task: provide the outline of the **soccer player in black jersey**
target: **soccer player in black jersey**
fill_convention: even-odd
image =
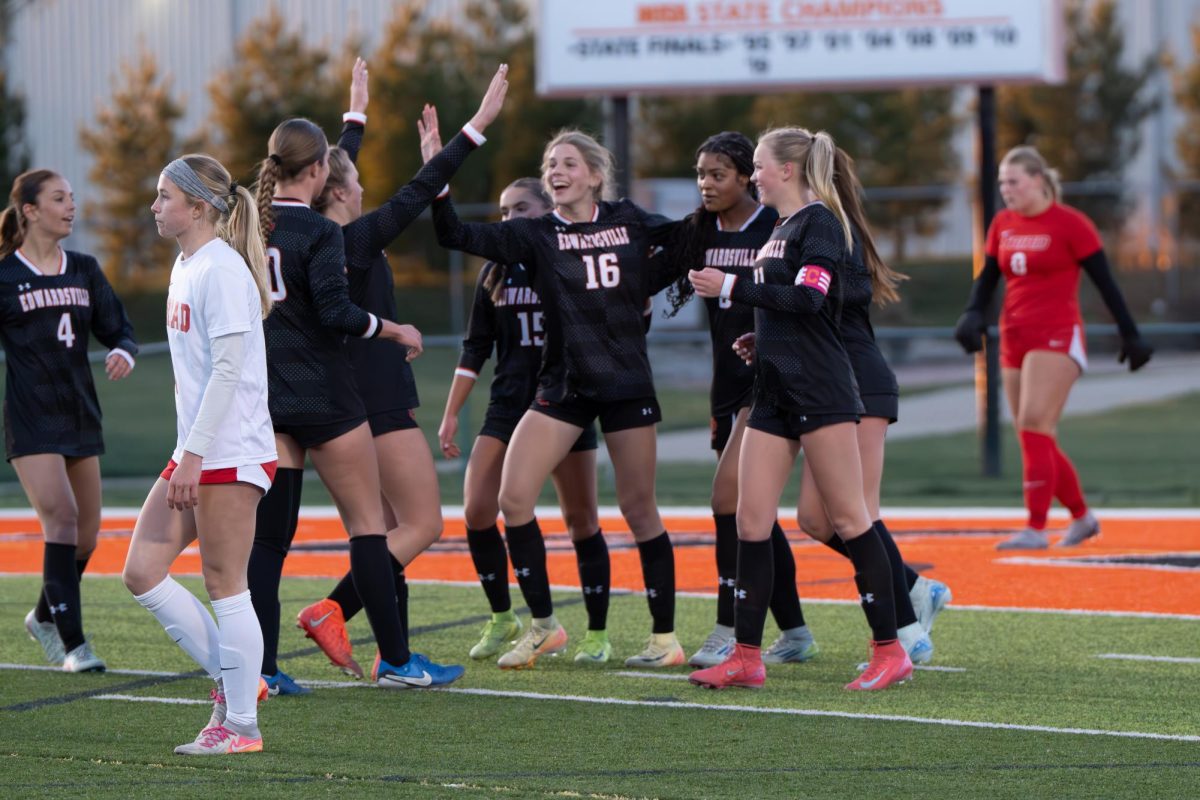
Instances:
[[[86,640],[82,628],[80,578],[95,547],[100,524],[101,486],[98,456],[103,453],[101,414],[87,356],[89,332],[110,349],[104,364],[108,379],[117,380],[129,376],[138,349],[125,311],[93,256],[61,249],[60,242],[72,232],[76,208],[70,184],[54,171],[39,169],[20,174],[13,183],[8,206],[0,217],[0,338],[7,358],[4,415],[7,455],[42,526],[45,543],[42,590],[35,608],[24,618],[27,631],[43,647],[47,660],[69,672],[100,671],[106,667]]]
[[[275,484],[259,507],[255,546],[250,565],[251,590],[267,642],[278,637],[278,587],[283,561],[295,530],[305,451],[334,498],[350,537],[351,572],[380,650],[371,676],[382,687],[436,686],[456,679],[462,671],[440,667],[409,651],[396,605],[396,588],[387,541],[378,466],[365,407],[342,343],[346,334],[370,339],[379,336],[407,347],[410,360],[421,354],[420,332],[361,309],[350,301],[346,276],[346,253],[341,227],[312,210],[308,204],[320,194],[328,175],[328,144],[319,128],[304,119],[284,121],[273,133],[259,174],[258,199],[272,270],[275,307],[266,324],[271,411],[276,433],[280,470]],[[270,673],[273,652],[264,655],[264,678],[279,692],[284,682],[278,672]],[[503,66],[488,91],[501,100],[507,85]],[[485,126],[499,109],[494,107],[489,118],[476,120]]]
[[[602,201],[611,173],[612,155],[591,137],[577,131],[564,131],[553,138],[544,149],[542,178],[556,206],[552,213],[536,219],[518,218],[491,224],[462,224],[449,202],[434,203],[434,218],[440,244],[506,264],[523,263],[543,304],[544,344],[536,399],[515,430],[505,457],[500,493],[510,557],[534,621],[515,647],[497,661],[502,668],[531,667],[540,655],[564,650],[568,637],[554,616],[546,569],[545,547],[533,510],[542,485],[598,416],[613,465],[619,505],[638,546],[653,625],[645,650],[625,660],[627,666],[654,667],[681,665],[686,658],[674,633],[674,558],[669,536],[663,527],[655,498],[656,424],[661,418],[646,350],[645,311],[647,299],[667,284],[648,255],[670,236],[671,221],[645,211],[629,201]]]
[[[763,624],[773,584],[773,554],[769,539],[776,508],[801,444],[829,514],[855,566],[860,599],[873,633],[871,662],[848,689],[875,690],[909,678],[912,664],[898,640],[889,559],[866,507],[855,427],[863,412],[854,373],[840,337],[837,320],[845,302],[846,264],[853,250],[854,230],[869,237],[864,219],[851,219],[835,183],[835,144],[827,134],[786,127],[763,134],[755,151],[754,176],[762,201],[778,210],[782,220],[760,252],[750,278],[710,267],[688,273],[698,294],[746,303],[755,307],[756,356],[754,402],[743,441],[739,469],[738,531],[739,535],[735,622],[737,646],[724,663],[691,674],[694,683],[715,688],[762,685],[765,679],[760,650]]]
[[[443,531],[438,481],[430,449],[414,418],[418,400],[413,372],[402,350],[378,341],[350,339],[346,346],[368,417],[379,466],[391,562],[397,589],[398,614],[407,632],[408,590],[403,568],[437,539]],[[396,320],[397,312],[391,267],[383,250],[425,209],[476,144],[468,128],[454,138],[413,180],[400,188],[382,207],[363,215],[362,190],[355,161],[363,140],[368,100],[367,67],[360,58],[355,65],[351,88],[351,104],[338,145],[330,154],[330,175],[313,208],[343,226],[351,301],[384,318]],[[354,659],[344,623],[363,607],[350,573],[345,575],[328,597],[301,610],[296,622],[334,663],[348,673],[362,678],[362,671]]]
[[[448,459],[461,456],[456,440],[459,414],[483,367],[495,348],[496,360],[485,422],[471,449],[464,482],[464,514],[470,553],[493,613],[469,656],[479,659],[495,656],[524,629],[512,608],[508,582],[508,555],[497,525],[502,466],[514,428],[535,398],[543,341],[543,308],[526,267],[486,262],[479,276],[467,332],[439,431],[442,452]],[[575,655],[576,663],[607,663],[613,652],[606,632],[611,570],[607,546],[598,522],[596,479],[596,429],[589,424],[552,475],[566,527],[575,548],[589,627]],[[518,178],[500,194],[501,220],[541,217],[551,212],[554,205],[538,177]]]
[[[754,372],[731,348],[736,338],[753,328],[753,310],[750,306],[716,298],[704,298],[711,336],[713,373],[710,393],[712,446],[718,455],[718,467],[713,480],[712,507],[716,530],[715,552],[718,578],[717,622],[712,632],[688,662],[695,667],[710,667],[722,662],[734,651],[734,598],[737,552],[738,457],[751,401]],[[687,269],[705,266],[749,274],[759,250],[773,230],[779,214],[759,203],[752,181],[754,144],[741,133],[726,131],[707,138],[696,151],[696,174],[702,205],[679,224],[676,245],[661,253],[682,275],[668,294],[675,310],[683,306],[694,294],[686,273]],[[795,559],[782,528],[776,522],[771,533],[776,571],[770,606],[782,634],[762,655],[767,663],[804,662],[818,652],[804,619],[795,582]]]

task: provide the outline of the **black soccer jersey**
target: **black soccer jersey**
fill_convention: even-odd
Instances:
[[[274,305],[264,324],[267,348],[269,404],[274,425],[323,425],[365,417],[365,409],[343,346],[345,336],[370,336],[378,334],[379,318],[350,302],[345,268],[346,256],[341,227],[300,202],[279,199],[274,203],[275,225],[267,241]]]
[[[507,416],[519,416],[533,401],[537,388],[544,341],[544,320],[541,300],[532,285],[529,271],[521,264],[510,265],[506,269],[501,296],[495,301],[485,285],[490,274],[500,267],[494,262],[487,262],[480,273],[470,314],[467,336],[464,341],[457,370],[476,379],[495,348],[497,358],[490,390],[489,412]]]
[[[384,249],[423,212],[461,165],[475,145],[467,135],[459,133],[407,183],[382,206],[343,227],[347,261],[350,297],[353,303],[385,320],[398,321],[393,275]],[[355,371],[358,387],[368,414],[418,407],[419,401],[413,371],[406,358],[406,349],[391,341],[355,338],[347,340],[347,351]],[[355,161],[362,142],[364,125],[348,119],[338,144]]]
[[[6,355],[5,429],[8,458],[38,453],[53,453],[78,457],[102,454],[101,413],[87,356],[89,331],[106,347],[126,351],[131,357],[137,353],[132,327],[122,306],[93,256],[63,250],[59,274],[43,274],[17,251],[0,262],[0,336]]]
[[[752,307],[728,299],[704,298],[709,322],[713,364],[713,376],[710,393],[711,414],[715,417],[731,414],[748,404],[754,381],[754,369],[735,354],[731,345],[740,336],[754,330],[754,312]],[[770,236],[778,219],[778,212],[761,205],[758,211],[738,230],[724,230],[719,227],[710,236],[705,250],[704,265],[751,278],[758,252]]]
[[[554,403],[579,396],[598,403],[654,396],[653,378],[646,350],[645,310],[647,298],[671,281],[658,273],[660,260],[648,258],[651,248],[665,243],[675,222],[647,212],[627,200],[599,203],[592,221],[575,224],[554,213],[535,219],[515,219],[492,224],[461,223],[448,199],[434,203],[434,218],[440,244],[504,263],[523,263],[532,275],[534,287],[542,300],[545,326],[543,358],[539,376],[538,397]]]
[[[869,314],[873,291],[869,269],[865,263],[860,244],[856,234],[853,253],[846,262],[842,276],[845,288],[840,327],[842,339],[856,377],[861,395],[888,394],[899,394],[899,389],[895,375],[884,358],[876,341]]]
[[[804,414],[845,414],[862,413],[863,408],[849,358],[841,342],[838,319],[841,312],[845,262],[849,256],[842,227],[834,214],[821,203],[810,203],[779,224],[759,253],[751,280],[731,274],[721,295],[754,306],[756,341],[754,403]]]

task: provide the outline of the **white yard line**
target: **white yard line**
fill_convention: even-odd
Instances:
[[[832,718],[896,722],[1011,731],[1158,740],[1167,741],[1200,742],[1200,735],[1190,735],[1016,724],[1010,723],[848,712],[813,709],[782,708],[696,703],[676,701],[647,701],[618,698],[461,688],[449,688],[440,690],[451,693],[523,699],[625,706],[677,708],[681,709]]]
[[[677,701],[654,701],[531,692],[449,687],[435,690],[454,694],[634,707],[664,707],[677,709],[876,721],[897,722],[995,730],[1156,740],[1167,741],[1200,742],[1200,735],[1192,735],[1019,724],[1010,723],[836,711],[831,710],[696,703]],[[208,704],[206,700],[113,694],[97,695],[94,699],[196,705]],[[371,683],[339,681],[301,681],[307,685],[343,688],[372,687]],[[626,677],[650,677],[673,680],[687,680],[685,675],[624,671],[612,673]],[[55,668],[0,663],[0,669],[51,670]],[[145,671],[124,671],[112,670],[112,674],[176,676],[180,673],[149,673]]]
[[[1196,657],[1184,657],[1158,656],[1138,654],[1104,653],[1106,654],[1097,654],[1096,658],[1112,660],[1124,660],[1144,662],[1154,662],[1178,664],[1200,664],[1200,658]]]
[[[112,700],[134,702],[150,702],[166,704],[187,705],[210,705],[212,701],[208,700],[181,698],[155,697],[124,694],[102,694],[90,698],[96,700]]]

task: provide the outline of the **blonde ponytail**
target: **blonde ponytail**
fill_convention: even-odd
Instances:
[[[269,265],[260,225],[259,212],[253,195],[244,187],[238,185],[232,198],[231,211],[227,219],[218,228],[218,235],[239,253],[246,262],[258,290],[263,319],[269,314],[271,307]]]
[[[853,230],[836,188],[835,179],[836,146],[828,133],[824,131],[818,131],[812,138],[804,168],[805,181],[814,194],[833,212],[841,224],[846,241],[847,253],[853,249]]]

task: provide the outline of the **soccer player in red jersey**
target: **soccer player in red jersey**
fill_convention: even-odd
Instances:
[[[1026,528],[998,545],[998,549],[1039,549],[1047,547],[1046,520],[1051,501],[1056,497],[1070,510],[1073,520],[1058,546],[1073,547],[1099,534],[1099,524],[1088,508],[1074,466],[1058,446],[1054,433],[1071,388],[1088,364],[1078,297],[1080,270],[1088,272],[1117,323],[1122,341],[1118,359],[1135,371],[1147,363],[1154,351],[1141,337],[1114,280],[1096,227],[1082,212],[1061,203],[1058,176],[1033,147],[1019,147],[1007,152],[999,168],[1000,192],[1007,208],[998,213],[987,233],[985,267],[973,285],[967,308],[956,326],[955,337],[969,354],[980,350],[986,325],[985,313],[1002,273],[1007,284],[1000,320],[1000,357],[1004,388],[1021,441],[1025,503],[1029,514]]]

